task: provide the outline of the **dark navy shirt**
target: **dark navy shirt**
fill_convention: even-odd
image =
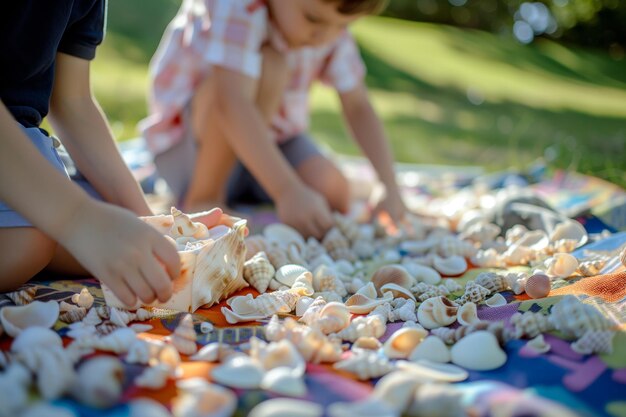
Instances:
[[[89,60],[94,59],[96,46],[103,42],[106,8],[106,0],[0,0],[0,98],[18,122],[27,127],[37,127],[48,112],[54,77],[54,70],[56,53],[60,52]]]

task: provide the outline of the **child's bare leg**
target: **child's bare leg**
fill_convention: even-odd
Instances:
[[[235,154],[223,132],[228,128],[218,116],[215,106],[216,95],[213,78],[209,76],[203,82],[195,95],[191,105],[192,121],[192,126],[197,142],[197,152],[194,172],[183,205],[186,210],[191,211],[208,208],[217,205],[224,205],[225,197],[225,185],[237,159]],[[257,106],[263,117],[269,125],[272,117],[277,111],[286,84],[287,66],[285,58],[271,47],[267,46],[262,48],[263,58],[262,74],[259,82],[257,96]]]
[[[298,174],[306,184],[320,193],[326,198],[332,210],[344,213],[348,212],[350,193],[348,181],[335,164],[321,155],[316,155],[302,162],[297,169]]]
[[[20,227],[18,228],[6,228],[0,229],[0,246],[2,250],[0,253],[0,292],[4,292],[13,290],[25,283],[46,267],[52,258],[57,244],[40,231],[30,227]]]

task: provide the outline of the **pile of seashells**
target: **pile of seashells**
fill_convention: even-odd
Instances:
[[[10,352],[0,352],[0,416],[65,415],[47,402],[68,394],[83,404],[104,409],[119,403],[125,378],[123,362],[145,366],[133,382],[136,386],[157,391],[174,379],[179,392],[171,411],[146,398],[131,403],[131,416],[232,416],[238,404],[233,389],[264,389],[286,397],[304,397],[308,393],[304,378],[306,363],[326,363],[361,380],[379,379],[370,398],[361,402],[332,404],[326,409],[309,401],[281,398],[265,401],[253,409],[249,416],[333,416],[466,415],[460,392],[452,384],[466,379],[469,371],[489,371],[503,366],[507,362],[506,343],[515,339],[528,339],[528,348],[542,354],[550,350],[542,334],[555,331],[571,342],[572,349],[583,354],[611,352],[616,325],[594,306],[571,296],[563,297],[547,315],[532,312],[516,313],[508,323],[479,320],[479,309],[506,305],[502,291],[525,292],[532,298],[546,297],[555,284],[571,277],[599,274],[606,259],[596,258],[581,263],[568,252],[586,242],[586,232],[575,221],[559,224],[551,234],[515,226],[502,237],[496,224],[474,225],[457,233],[413,216],[396,232],[390,234],[380,223],[362,224],[336,213],[334,226],[321,241],[305,239],[295,230],[283,224],[268,225],[262,234],[247,238],[242,249],[244,223],[230,228],[204,229],[174,208],[171,215],[147,220],[172,238],[189,266],[182,295],[167,305],[186,312],[227,298],[221,310],[229,324],[264,321],[265,340],[254,338],[240,347],[211,342],[199,350],[193,316],[186,314],[171,335],[161,340],[137,336],[151,329],[152,308],[122,309],[106,291],[107,306],[95,306],[87,288],[62,303],[34,301],[31,289],[10,295],[17,306],[0,309],[1,328],[14,339]],[[206,378],[180,379],[181,356],[189,360],[216,363]],[[473,265],[494,268],[461,286],[454,278],[466,273],[470,261]],[[67,336],[74,340],[64,347],[59,335],[50,329],[59,320],[68,323]],[[27,402],[30,386],[35,385],[44,402],[32,406]],[[228,296],[249,283],[260,295]],[[384,340],[390,322],[405,323]],[[209,322],[200,322],[200,332],[214,331]],[[115,356],[91,356],[96,351],[112,352]],[[507,267],[525,266],[513,272]]]

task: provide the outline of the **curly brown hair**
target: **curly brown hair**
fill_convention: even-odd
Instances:
[[[324,0],[329,3],[331,2],[337,4],[337,9],[340,13],[345,15],[366,14],[374,15],[380,13],[386,6],[389,0]]]

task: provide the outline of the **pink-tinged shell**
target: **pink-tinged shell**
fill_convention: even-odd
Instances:
[[[461,274],[465,272],[468,268],[467,261],[462,256],[454,255],[447,258],[435,257],[433,261],[433,265],[435,269],[443,275],[448,276],[456,276]]]
[[[432,329],[452,324],[456,320],[458,308],[459,307],[445,297],[442,296],[430,298],[420,304],[417,315],[420,323],[425,329]]]
[[[409,290],[414,283],[415,283],[412,277],[402,265],[388,265],[380,268],[372,275],[371,281],[374,285],[377,291],[381,294],[380,289],[383,285],[390,283],[394,283]]]
[[[547,275],[538,273],[531,276],[526,280],[526,284],[525,289],[528,296],[534,299],[543,298],[547,297],[549,295],[551,288],[551,283],[550,279]]]

